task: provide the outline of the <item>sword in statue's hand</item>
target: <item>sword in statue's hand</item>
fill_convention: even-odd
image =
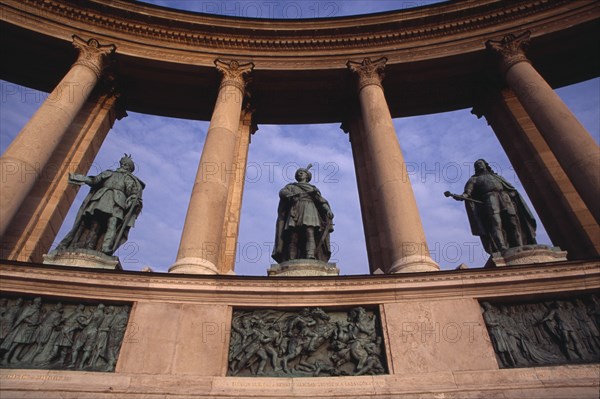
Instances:
[[[444,191],[444,196],[448,197],[452,197],[454,199],[458,201],[468,201],[480,204],[484,204],[482,203],[484,202],[477,200],[457,194],[454,194],[448,191]]]

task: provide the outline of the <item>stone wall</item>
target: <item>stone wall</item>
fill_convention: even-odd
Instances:
[[[11,367],[0,370],[3,394],[10,398],[70,395],[99,398],[186,396],[201,397],[233,396],[238,397],[398,397],[425,397],[444,394],[448,397],[597,397],[598,363],[501,368],[479,303],[513,304],[571,298],[586,298],[600,287],[599,262],[567,262],[496,269],[461,270],[388,276],[370,276],[286,278],[226,276],[178,276],[160,273],[99,271],[4,261],[0,268],[0,285],[3,296],[27,298],[30,302],[39,295],[50,310],[60,300],[65,307],[82,302],[94,309],[100,304],[133,304],[114,372],[82,370],[36,370]],[[316,379],[310,376],[314,362],[309,358],[304,372],[268,376],[254,375],[262,358],[257,355],[249,355],[250,369],[233,375],[229,356],[236,315],[262,315],[280,312],[291,323],[289,316],[301,314],[304,308],[319,308],[342,326],[342,331],[352,332],[351,310],[364,306],[368,315],[380,319],[380,355],[383,371],[366,370],[363,375],[346,376],[324,371]],[[346,373],[359,374],[358,361],[350,355]],[[290,369],[300,363],[289,358]],[[267,354],[267,372],[272,358]],[[285,322],[281,332],[290,328]]]

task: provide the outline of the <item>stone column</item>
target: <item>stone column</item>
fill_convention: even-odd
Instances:
[[[559,97],[534,68],[526,57],[524,52],[529,43],[530,32],[526,32],[518,36],[507,35],[498,41],[490,40],[485,44],[489,49],[500,56],[500,68],[506,82],[514,92],[541,134],[595,219],[600,223],[600,207],[597,202],[600,197],[600,149],[591,136],[575,117]]]
[[[240,64],[236,61],[226,62],[218,60],[214,62],[219,72],[223,75],[194,184],[183,230],[176,262],[171,267],[169,271],[177,273],[218,274],[218,262],[230,184],[235,175],[234,163],[242,106],[245,90],[245,75],[253,69],[253,63]]]
[[[381,84],[383,71],[387,58],[382,58],[375,61],[365,58],[361,63],[350,61],[346,65],[358,75],[358,92],[364,127],[364,140],[368,153],[366,157],[371,161],[370,174],[373,178],[372,184],[379,205],[378,220],[381,235],[385,244],[383,249],[391,254],[391,263],[385,266],[384,272],[390,273],[439,270],[439,266],[430,256],[423,228],[404,160]]]
[[[235,155],[233,166],[235,174],[229,186],[229,190],[222,235],[218,265],[219,267],[218,274],[234,274],[235,264],[237,251],[242,202],[245,180],[249,146],[252,134],[258,129],[252,120],[253,110],[247,105],[241,115],[239,129],[237,137]]]
[[[105,67],[107,57],[117,49],[114,45],[100,45],[96,39],[84,40],[74,34],[72,43],[79,51],[79,57],[65,76],[11,144],[0,160],[1,173],[0,186],[0,236],[4,235],[21,205],[35,184],[54,151],[61,141],[99,79]]]
[[[380,229],[378,223],[381,218],[379,215],[379,209],[377,196],[374,190],[372,171],[372,160],[368,158],[369,153],[367,145],[365,141],[364,125],[363,121],[360,117],[360,112],[358,109],[342,124],[341,128],[349,134],[353,157],[362,218],[370,272],[373,274],[382,272],[385,267],[383,265],[391,264],[391,259],[390,254],[385,250],[390,247],[384,245],[380,236]]]
[[[41,175],[20,207],[17,214],[1,240],[0,258],[30,262],[42,262],[42,255],[48,252],[74,200],[79,187],[68,183],[68,173],[88,171],[104,140],[116,119],[120,119],[126,115],[119,103],[119,95],[112,82],[107,80],[98,84],[97,88],[82,108],[52,155]]]

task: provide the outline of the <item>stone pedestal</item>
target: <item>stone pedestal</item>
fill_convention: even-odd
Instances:
[[[335,263],[327,263],[322,261],[309,259],[298,259],[284,262],[277,264],[272,264],[270,268],[267,270],[268,276],[339,276],[339,270]]]
[[[119,258],[115,256],[110,256],[100,252],[92,250],[81,249],[76,251],[55,250],[43,255],[43,264],[81,267],[98,269],[123,270]]]
[[[528,264],[563,261],[567,261],[567,252],[562,250],[558,247],[552,247],[544,245],[528,245],[524,246],[511,248],[501,253],[500,252],[492,254],[486,263],[484,267],[487,268]]]

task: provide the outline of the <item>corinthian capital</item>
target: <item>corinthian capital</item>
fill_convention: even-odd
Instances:
[[[250,62],[241,65],[238,61],[234,60],[227,62],[218,59],[214,61],[217,69],[222,75],[221,87],[228,85],[232,85],[238,88],[243,93],[245,89],[246,81],[244,75],[252,71],[254,67],[254,63]]]
[[[518,36],[511,34],[506,35],[500,41],[489,40],[485,43],[487,48],[500,56],[500,65],[502,73],[505,74],[512,65],[521,62],[530,62],[525,55],[525,51],[529,45],[531,31],[527,31]]]
[[[383,70],[387,61],[387,57],[382,57],[374,61],[367,57],[362,62],[348,61],[346,65],[353,72],[357,74],[359,79],[358,84],[358,92],[368,85],[376,85],[382,87],[381,83],[384,76]]]
[[[105,66],[105,59],[116,51],[116,45],[101,45],[97,40],[92,38],[86,41],[78,36],[76,35],[72,35],[73,42],[73,46],[79,50],[79,55],[77,60],[74,65],[82,65],[87,67],[90,69],[100,78]]]

